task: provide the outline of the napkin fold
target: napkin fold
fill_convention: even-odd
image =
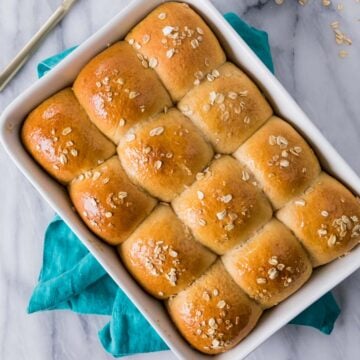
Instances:
[[[59,216],[56,216],[46,230],[44,243],[43,262],[37,285],[34,290],[28,306],[28,313],[32,313],[46,310],[70,310],[83,314],[90,314],[111,315],[111,320],[99,333],[99,339],[105,350],[116,357],[127,355],[169,349],[166,345],[127,297]],[[328,293],[294,319],[290,324],[304,325],[316,328],[326,334],[330,334],[340,311],[332,295]],[[228,13],[224,17],[236,31],[247,43],[270,70],[274,71],[267,33],[250,26],[233,13]],[[42,77],[77,47],[74,47],[43,61],[38,66],[38,76]]]

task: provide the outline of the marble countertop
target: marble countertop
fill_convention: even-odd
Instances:
[[[285,0],[281,6],[275,4],[274,0],[212,0],[221,12],[234,11],[254,26],[264,29],[269,32],[277,76],[305,111],[353,168],[360,174],[359,138],[360,139],[360,6],[359,0],[338,0],[329,7],[324,7],[321,0],[310,0],[307,5],[301,6],[294,0]],[[39,360],[60,359],[111,359],[101,347],[97,339],[97,332],[109,319],[98,316],[81,316],[68,312],[50,312],[31,315],[26,314],[27,303],[38,276],[42,256],[43,234],[54,213],[16,168],[5,153],[0,148],[0,196],[1,202],[0,213],[0,359],[35,359]],[[253,360],[275,359],[279,360],[322,359],[351,360],[359,358],[360,348],[360,270],[336,288],[334,293],[342,309],[341,315],[331,336],[326,336],[314,329],[289,325],[282,329],[247,358]],[[127,0],[79,0],[67,17],[50,35],[18,75],[0,96],[0,112],[19,94],[36,80],[35,66],[40,60],[81,42],[94,32],[127,4]],[[4,66],[49,16],[61,0],[0,0],[0,69]],[[339,20],[340,29],[354,42],[351,46],[337,44],[330,23]],[[173,359],[170,352],[150,356],[140,355],[135,358]]]

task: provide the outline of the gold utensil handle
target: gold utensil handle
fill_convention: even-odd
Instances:
[[[4,89],[9,82],[16,74],[26,62],[37,47],[40,43],[53,28],[60,22],[70,9],[72,5],[77,1],[75,0],[65,0],[55,11],[46,22],[38,31],[33,37],[15,57],[7,66],[0,75],[0,92]]]

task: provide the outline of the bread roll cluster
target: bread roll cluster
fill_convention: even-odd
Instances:
[[[360,204],[353,194],[339,182],[322,171],[318,159],[305,139],[286,121],[275,116],[270,105],[255,83],[239,68],[228,61],[216,37],[203,20],[187,4],[167,2],[158,7],[129,32],[124,40],[111,45],[89,62],[78,75],[72,88],[65,89],[46,100],[30,113],[24,123],[21,134],[24,145],[33,158],[56,180],[67,186],[72,201],[80,217],[97,236],[114,246],[127,269],[142,287],[153,296],[164,301],[169,314],[179,331],[192,346],[203,353],[214,354],[226,351],[241,341],[255,326],[263,311],[286,299],[308,280],[314,267],[325,264],[348,252],[360,241]]]

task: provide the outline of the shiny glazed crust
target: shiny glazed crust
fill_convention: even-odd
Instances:
[[[152,213],[118,249],[121,257],[127,268],[138,281],[146,289],[155,297],[164,299],[179,292],[189,285],[205,271],[216,260],[216,255],[212,253],[200,244],[194,240],[189,229],[178,219],[170,207],[165,205],[159,205]]]
[[[360,204],[357,198],[337,180],[324,173],[322,173],[305,193],[300,197],[292,201],[277,213],[277,217],[292,230],[300,240],[311,256],[313,266],[317,266],[325,264],[345,254],[358,244],[360,239]]]
[[[179,109],[193,121],[204,133],[207,138],[219,153],[232,153],[267,120],[272,116],[272,109],[260,91],[244,72],[231,63],[227,62],[214,72],[204,81],[187,93],[185,97],[178,104]]]
[[[223,352],[233,347],[245,337],[256,324],[262,312],[261,308],[246,295],[236,284],[227,272],[219,259],[204,275],[197,280],[189,287],[174,298],[170,299],[168,303],[168,308],[170,316],[178,327],[183,336],[197,349],[202,352],[209,354],[215,354]]]
[[[236,158],[248,166],[251,171],[252,171],[275,208],[279,208],[306,189],[317,176],[320,172],[320,165],[313,151],[296,130],[290,125],[278,117],[273,117],[240,147],[234,154]]]
[[[126,39],[137,51],[143,55],[152,63],[155,70],[175,101],[181,99],[197,82],[226,61],[225,55],[216,37],[200,16],[185,3],[168,2],[159,6],[142,21],[127,35]]]
[[[97,165],[115,154],[115,147],[90,121],[86,113],[77,101],[71,89],[67,88],[54,95],[46,100],[29,114],[22,128],[21,135],[23,143],[28,151],[41,166],[58,181],[64,184],[68,183],[76,176],[82,172],[96,167]]]
[[[64,89],[43,102],[28,115],[21,130],[23,145],[42,168],[67,188],[76,211],[90,230],[107,243],[114,246],[128,271],[148,293],[166,302],[168,312],[182,335],[195,349],[208,354],[224,352],[237,344],[254,328],[263,310],[283,301],[303,285],[311,275],[312,267],[324,264],[346,254],[360,241],[360,202],[341,183],[321,171],[316,155],[299,133],[287,122],[273,115],[273,110],[256,84],[240,69],[228,61],[216,37],[205,23],[187,4],[167,2],[160,5],[129,32],[125,39],[107,47],[83,68],[71,88]]]

